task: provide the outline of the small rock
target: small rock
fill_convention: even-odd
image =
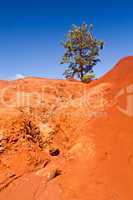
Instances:
[[[49,181],[53,179],[60,175],[61,175],[61,170],[57,169],[53,169],[52,171],[48,173],[47,178],[48,182]]]
[[[47,168],[43,168],[37,171],[36,174],[37,176],[44,177],[44,179],[46,182],[51,180],[61,175],[62,173],[62,171],[58,169],[57,168],[52,166],[51,168],[51,166]]]
[[[60,150],[57,148],[53,148],[49,150],[50,155],[53,156],[58,156],[60,154]]]

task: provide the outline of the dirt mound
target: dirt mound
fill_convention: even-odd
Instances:
[[[132,184],[133,186],[133,140],[132,136],[133,128],[133,96],[133,72],[132,68],[133,64],[133,57],[128,57],[123,59],[108,73],[100,79],[90,84],[84,84],[77,81],[51,80],[31,77],[2,83],[0,95],[0,155],[0,200],[7,200],[23,199],[30,200],[41,200],[45,199],[50,200],[98,200],[115,200],[119,199],[124,200],[131,200],[133,197]],[[55,151],[59,154],[53,153],[49,153]]]
[[[8,81],[0,80],[0,89],[2,89],[2,88],[7,86],[8,85]]]
[[[115,67],[102,77],[100,81],[109,81],[115,84],[115,87],[119,87],[118,88],[126,85],[130,83],[133,78],[133,74],[132,76],[133,70],[132,68],[133,64],[133,56],[128,56],[130,57],[126,57],[122,59],[117,63]]]

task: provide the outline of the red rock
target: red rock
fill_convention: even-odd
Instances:
[[[0,132],[5,131],[10,140],[7,143],[7,150],[1,154],[0,167],[0,200],[15,200],[19,199],[34,200],[46,200],[102,200],[106,199],[111,200],[129,200],[133,199],[133,192],[132,188],[133,182],[133,139],[132,135],[133,131],[133,92],[132,88],[133,82],[133,57],[131,56],[123,59],[109,72],[98,80],[88,84],[84,84],[77,81],[51,80],[31,77],[19,80],[9,82],[10,87],[7,93],[5,93],[6,100],[12,100],[11,108],[1,102],[0,115],[1,113],[0,125]],[[53,146],[59,148],[61,153],[56,157],[49,157],[49,151]],[[39,130],[40,124],[45,124],[52,128],[52,135],[43,129]],[[56,169],[61,170],[61,175],[54,178],[48,179],[48,176],[53,173]],[[16,95],[18,92],[23,99],[19,103]],[[9,172],[15,174],[15,177],[8,177]],[[27,104],[27,94],[31,95]],[[31,140],[27,140],[27,134],[31,136]],[[40,142],[46,145],[39,147]],[[37,129],[37,135],[33,132]],[[11,143],[13,137],[15,142]],[[8,87],[5,84],[2,88]],[[45,141],[45,137],[50,139]],[[48,159],[50,161],[45,164]]]

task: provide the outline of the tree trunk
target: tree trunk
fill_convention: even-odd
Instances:
[[[82,82],[83,74],[84,76],[83,71],[83,66],[80,66],[80,78]]]

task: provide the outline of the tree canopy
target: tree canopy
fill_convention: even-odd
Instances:
[[[67,41],[62,43],[62,44],[66,50],[61,62],[61,64],[67,63],[68,65],[67,69],[65,70],[64,75],[67,79],[70,78],[74,78],[76,75],[81,81],[86,82],[90,82],[95,76],[93,68],[100,60],[99,55],[99,51],[104,48],[103,47],[104,43],[102,40],[98,40],[94,37],[93,30],[93,26],[91,23],[89,26],[85,23],[84,23],[80,26],[73,25],[67,36]]]

